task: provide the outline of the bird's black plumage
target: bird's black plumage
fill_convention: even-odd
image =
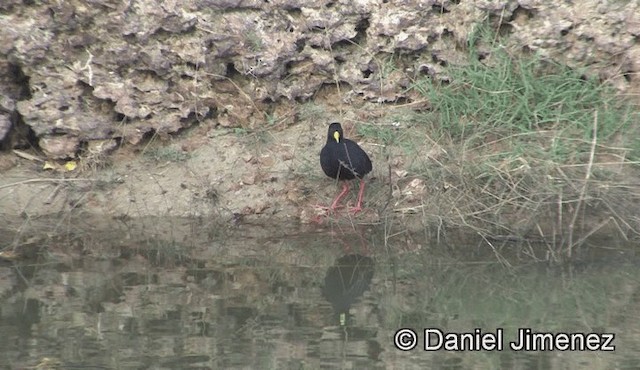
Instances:
[[[334,122],[329,125],[326,144],[322,149],[320,155],[320,160],[321,166],[325,174],[332,178],[342,180],[351,180],[357,177],[361,179],[372,170],[372,164],[370,159],[366,152],[355,142],[344,137],[343,131],[340,123]]]
[[[326,144],[322,149],[320,155],[320,160],[321,166],[325,174],[332,178],[342,180],[351,180],[356,178],[360,179],[360,188],[358,194],[357,205],[351,210],[354,214],[362,210],[362,203],[364,195],[365,184],[363,178],[367,174],[372,171],[372,163],[366,152],[356,143],[344,137],[343,131],[340,123],[334,122],[329,125]],[[329,208],[331,210],[336,210],[341,199],[346,195],[349,190],[349,181],[343,182],[343,190],[334,200]]]

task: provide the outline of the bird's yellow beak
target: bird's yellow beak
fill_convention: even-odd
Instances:
[[[333,135],[333,136],[337,143],[338,142],[339,144],[340,138],[340,133],[337,131],[335,131]]]

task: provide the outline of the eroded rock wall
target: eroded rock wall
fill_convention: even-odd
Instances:
[[[154,1],[82,0],[25,2],[12,0],[0,4],[0,139],[6,142],[21,121],[32,129],[39,144],[48,156],[57,158],[74,157],[82,147],[111,147],[119,141],[137,143],[150,133],[167,134],[198,122],[248,128],[265,121],[265,114],[276,106],[309,99],[325,84],[340,84],[345,102],[353,95],[381,102],[393,102],[400,98],[411,99],[405,92],[412,79],[425,74],[438,78],[444,65],[465,63],[464,47],[475,27],[487,20],[504,32],[517,46],[575,66],[589,66],[593,72],[613,81],[620,89],[637,88],[640,69],[640,7],[637,1],[606,2],[591,0],[577,2],[521,0],[497,1],[339,0],[222,0]]]

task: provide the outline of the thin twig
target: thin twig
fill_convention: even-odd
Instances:
[[[574,212],[573,217],[569,226],[569,235],[568,252],[567,250],[568,257],[572,257],[572,251],[574,246],[573,239],[574,227],[577,220],[580,209],[584,201],[589,179],[590,179],[592,167],[594,159],[597,140],[598,112],[597,110],[594,110],[594,116],[592,138],[590,154],[589,160],[582,188],[580,194],[578,203]]]
[[[46,182],[55,183],[71,182],[82,181],[97,181],[96,179],[82,178],[69,178],[65,179],[53,178],[39,178],[35,179],[30,179],[4,185],[0,185],[0,189],[2,189],[32,183],[48,183]]]
[[[256,112],[262,113],[264,116],[264,112],[259,109],[252,98],[237,84],[230,78],[226,76],[217,74],[210,73],[206,73],[207,75],[227,80],[229,82],[236,88],[240,95],[241,95],[252,105]]]

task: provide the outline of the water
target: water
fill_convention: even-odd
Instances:
[[[0,261],[0,366],[10,369],[28,368],[93,369],[222,369],[229,368],[294,369],[334,368],[339,369],[574,369],[637,369],[640,362],[640,277],[637,272],[640,260],[630,248],[603,249],[592,246],[578,261],[554,266],[527,258],[507,245],[497,251],[474,243],[427,241],[422,235],[384,231],[384,227],[330,224],[323,227],[229,224],[174,220],[75,221],[66,224],[63,233],[59,224],[34,228],[29,236],[4,230],[0,237],[5,252],[15,249],[20,257]],[[549,333],[613,333],[615,351],[512,351],[507,347],[521,327]],[[424,328],[457,333],[503,329],[504,351],[424,351]],[[394,348],[394,335],[401,328],[413,329],[420,339],[416,348],[405,352]]]

